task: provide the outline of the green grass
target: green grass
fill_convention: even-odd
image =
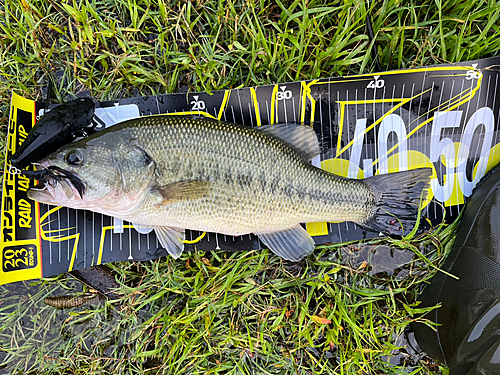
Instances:
[[[412,321],[421,319],[415,300],[421,285],[434,274],[453,235],[451,227],[431,237],[392,244],[411,249],[420,255],[406,268],[411,275],[402,280],[386,275],[370,276],[369,268],[353,269],[339,261],[342,245],[319,249],[300,265],[285,263],[266,251],[227,253],[197,253],[149,262],[112,265],[123,285],[123,299],[97,307],[58,311],[41,303],[44,296],[80,287],[62,277],[37,283],[28,289],[15,285],[0,287],[0,346],[6,368],[23,373],[72,373],[79,374],[115,372],[140,373],[147,368],[149,373],[209,374],[213,373],[300,374],[401,373],[401,369],[387,363],[395,339]],[[55,90],[58,101],[70,98],[76,93],[87,90],[99,100],[176,92],[184,86],[191,91],[204,91],[370,72],[375,70],[365,26],[366,7],[359,0],[269,2],[250,0],[184,2],[119,0],[111,1],[55,1],[5,0],[0,7],[0,141],[3,145],[12,90],[31,99],[39,99],[49,73],[56,74]],[[370,2],[377,50],[383,70],[464,61],[497,55],[500,48],[500,1],[387,1]],[[413,374],[444,373],[448,370],[422,360],[413,367]]]
[[[400,247],[411,247],[416,253],[424,249],[428,257],[417,258],[401,268],[409,272],[403,280],[386,274],[370,275],[370,266],[354,269],[342,262],[340,255],[342,249],[357,250],[357,244],[343,244],[321,248],[301,264],[286,263],[266,251],[186,254],[176,261],[171,258],[149,262],[113,264],[122,288],[123,297],[118,301],[91,308],[84,307],[60,311],[42,304],[41,299],[50,294],[72,293],[82,287],[63,277],[41,282],[31,288],[33,295],[15,295],[24,290],[19,286],[3,286],[4,296],[0,311],[3,321],[0,337],[2,348],[8,352],[4,362],[23,371],[33,366],[43,373],[100,373],[113,370],[117,373],[141,373],[149,369],[150,373],[201,374],[210,373],[306,374],[361,373],[400,374],[403,367],[387,364],[387,358],[395,348],[393,342],[412,321],[423,321],[415,299],[419,286],[431,277],[445,252],[441,243],[446,243],[453,234],[453,227],[437,229],[433,236],[423,235],[410,241],[394,243]],[[427,374],[426,362],[422,361],[412,367],[415,374]],[[381,243],[373,240],[366,245],[374,247]]]

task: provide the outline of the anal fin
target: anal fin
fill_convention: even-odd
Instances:
[[[163,226],[154,226],[155,233],[162,247],[166,249],[171,256],[176,259],[180,257],[184,249],[185,233],[183,229],[169,227]]]
[[[255,233],[264,244],[275,254],[287,260],[298,262],[313,252],[315,248],[315,244],[312,238],[302,226],[299,224],[292,228],[280,231],[268,233]]]

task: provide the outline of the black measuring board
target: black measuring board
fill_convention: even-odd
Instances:
[[[499,131],[499,57],[470,62],[360,75],[202,93],[173,94],[123,99],[99,103],[95,114],[107,125],[139,116],[163,114],[198,115],[254,127],[287,122],[302,123],[313,127],[320,141],[322,153],[312,161],[314,165],[345,177],[359,178],[423,167],[433,167],[432,190],[423,213],[431,225],[441,222],[444,214],[450,220],[456,217],[465,201],[480,178],[500,160]],[[123,221],[92,212],[44,205],[28,200],[25,195],[26,185],[32,183],[9,173],[6,165],[2,203],[2,247],[0,253],[2,264],[11,260],[0,275],[0,284],[21,279],[52,275],[66,271],[114,261],[155,259],[169,254],[159,246],[152,228]],[[258,238],[251,234],[236,237],[219,234],[186,231],[186,250],[251,250],[261,248]],[[7,152],[10,157],[34,123],[42,105],[14,95],[12,103]],[[378,233],[367,231],[351,223],[308,223],[306,228],[318,245],[328,243],[376,237]],[[15,259],[21,267],[31,251],[34,255],[29,268],[15,268]],[[23,250],[12,248],[19,245],[32,246]],[[31,225],[20,225],[29,218]]]

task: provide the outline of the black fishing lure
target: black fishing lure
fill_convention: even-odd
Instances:
[[[34,171],[24,169],[25,167],[42,159],[62,146],[72,142],[79,137],[84,137],[97,131],[98,124],[94,119],[95,104],[90,98],[79,98],[59,105],[48,112],[37,122],[25,140],[10,159],[11,163],[10,169],[11,173],[17,173],[29,178],[55,186],[63,178],[68,179],[77,190],[82,198],[85,188],[84,184],[75,174],[54,166]]]
[[[95,106],[93,102],[90,98],[79,98],[60,105],[47,112],[35,125],[25,140],[11,158],[11,165],[17,169],[22,170],[30,164],[39,161],[62,146],[70,143],[78,137],[82,137],[95,132],[97,123],[93,121]]]

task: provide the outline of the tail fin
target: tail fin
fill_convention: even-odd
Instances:
[[[430,189],[430,179],[432,172],[432,168],[424,168],[414,170],[388,174],[374,176],[364,180],[366,184],[372,187],[375,195],[375,205],[371,216],[363,223],[359,223],[361,226],[390,235],[402,235],[410,233],[414,227],[417,218],[421,197],[423,202],[427,197],[429,191],[424,189]]]

